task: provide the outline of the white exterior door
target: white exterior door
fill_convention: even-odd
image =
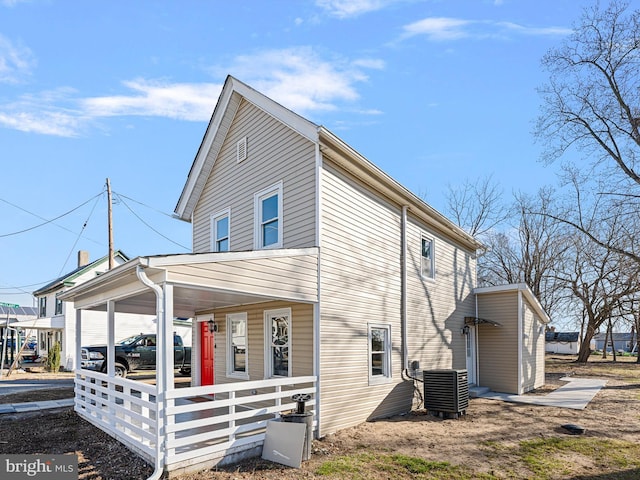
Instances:
[[[477,326],[469,326],[468,333],[465,335],[466,339],[466,367],[468,374],[468,385],[476,385],[476,330]]]

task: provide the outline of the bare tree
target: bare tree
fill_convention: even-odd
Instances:
[[[505,232],[493,232],[487,235],[488,252],[479,259],[479,284],[484,285],[496,285],[508,283],[526,283],[539,300],[547,313],[552,316],[565,299],[565,286],[558,280],[557,270],[567,262],[567,256],[570,252],[571,243],[567,241],[567,233],[564,224],[553,219],[551,212],[555,212],[554,191],[548,188],[540,190],[537,195],[532,197],[520,195],[512,208],[510,218],[515,221]],[[533,209],[550,215],[530,215]]]
[[[445,213],[455,222],[471,235],[480,239],[506,219],[508,210],[502,200],[503,192],[498,183],[493,180],[492,176],[487,176],[472,182],[467,178],[462,185],[454,187],[450,185],[445,195],[447,201]]]
[[[608,198],[606,202],[600,201],[594,203],[602,210],[594,211],[594,215],[606,217],[611,204],[625,204],[627,214],[636,216],[640,210],[640,164],[640,66],[640,10],[630,11],[628,2],[613,0],[606,9],[601,10],[599,3],[585,11],[573,33],[560,47],[550,50],[542,61],[550,76],[548,83],[540,89],[543,99],[543,109],[536,126],[536,136],[546,144],[545,159],[550,163],[575,147],[589,159],[582,169],[593,181],[591,191]],[[627,227],[627,221],[621,217],[618,233],[615,237],[599,237],[581,215],[564,220],[600,246],[640,262],[640,251],[637,240],[638,234]]]

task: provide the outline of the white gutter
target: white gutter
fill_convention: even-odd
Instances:
[[[401,309],[401,322],[402,344],[402,354],[403,370],[408,371],[408,366],[407,323],[407,272],[408,268],[407,263],[407,214],[408,206],[402,205],[401,232]]]
[[[157,480],[161,478],[164,468],[164,457],[162,449],[164,443],[163,434],[164,416],[165,414],[163,405],[164,401],[164,393],[165,388],[164,381],[165,376],[164,372],[165,366],[163,361],[159,361],[156,357],[156,401],[157,409],[156,420],[158,423],[156,430],[156,451],[155,468],[153,474],[146,480]],[[156,295],[156,302],[157,329],[161,322],[161,318],[164,314],[164,296],[162,288],[150,280],[147,276],[142,265],[136,266],[136,274],[141,283],[153,290]],[[165,340],[164,336],[157,332],[156,339],[156,356],[165,351]]]

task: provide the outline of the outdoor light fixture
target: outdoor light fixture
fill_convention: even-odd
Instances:
[[[218,330],[218,328],[216,324],[213,319],[214,318],[210,318],[207,323],[208,325],[208,331],[211,332],[217,332]]]
[[[461,330],[461,334],[464,335],[465,335],[469,334],[470,328],[468,325],[465,325]]]

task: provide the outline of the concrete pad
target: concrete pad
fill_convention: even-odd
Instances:
[[[568,382],[567,384],[544,396],[532,395],[517,395],[492,392],[488,392],[480,395],[481,398],[491,399],[511,402],[581,410],[585,408],[598,392],[601,388],[605,386],[607,381],[599,379],[590,379],[571,377],[564,377],[559,380]]]

